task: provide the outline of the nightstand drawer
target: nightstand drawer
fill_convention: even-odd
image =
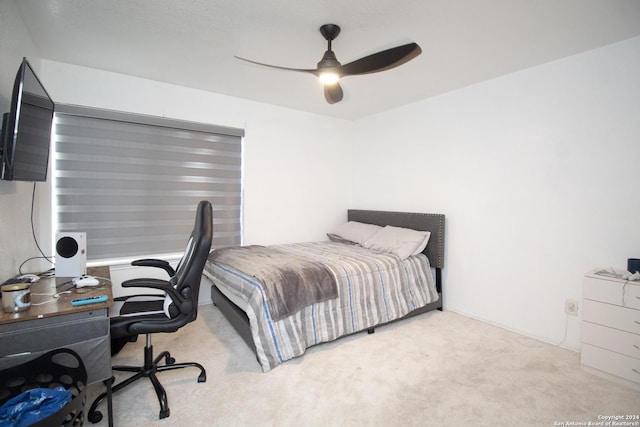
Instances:
[[[584,281],[583,296],[586,299],[593,300],[623,306],[640,310],[640,283],[635,281],[625,281],[620,279],[608,278],[596,278],[587,276]]]
[[[585,321],[582,325],[582,342],[591,345],[626,355],[640,360],[640,335],[630,333]]]
[[[615,352],[609,351],[583,343],[581,353],[581,361],[582,365],[593,368],[636,383],[640,383],[640,360],[619,354]]]
[[[636,334],[640,334],[640,310],[626,308],[609,304],[601,303],[585,299],[583,302],[583,320],[589,322],[603,325],[629,332]]]
[[[624,305],[627,307],[636,309],[640,310],[640,283],[633,281],[635,282],[628,282],[624,287],[623,293],[624,295]]]
[[[601,279],[597,279],[590,277],[585,277],[583,289],[583,298],[612,304],[621,305],[623,304],[623,295],[622,290],[623,282],[616,281],[609,279],[605,280]]]

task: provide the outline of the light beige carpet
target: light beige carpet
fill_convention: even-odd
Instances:
[[[159,405],[150,382],[146,378],[114,395],[114,426],[461,426],[551,426],[572,423],[598,422],[600,416],[640,414],[640,393],[581,371],[578,353],[547,344],[449,311],[429,313],[377,329],[373,335],[361,333],[309,349],[304,356],[287,362],[264,374],[249,349],[214,306],[202,306],[196,321],[177,333],[154,335],[155,353],[167,348],[178,361],[198,361],[206,367],[208,378],[206,383],[196,383],[197,369],[185,369],[159,374],[167,391],[171,415],[168,419],[158,420]],[[114,364],[141,363],[144,341],[141,336],[139,342],[128,345],[114,360]],[[90,398],[96,394],[98,386],[89,389]],[[97,425],[107,426],[106,418]],[[106,403],[101,406],[106,415]]]

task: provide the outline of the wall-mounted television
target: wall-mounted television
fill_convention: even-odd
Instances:
[[[25,57],[18,70],[15,81],[11,101],[11,111],[3,115],[2,138],[2,179],[7,180],[30,181],[46,181],[49,157],[52,124],[54,109],[54,103],[29,64]]]

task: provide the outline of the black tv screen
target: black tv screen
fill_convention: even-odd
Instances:
[[[46,181],[49,157],[52,124],[54,109],[54,103],[43,86],[25,57],[16,76],[12,96],[10,112],[4,115],[3,124],[2,179],[7,180],[32,181]]]

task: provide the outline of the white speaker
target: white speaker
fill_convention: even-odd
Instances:
[[[86,232],[58,232],[56,235],[55,256],[56,260],[55,265],[55,275],[58,277],[77,277],[86,274]]]

